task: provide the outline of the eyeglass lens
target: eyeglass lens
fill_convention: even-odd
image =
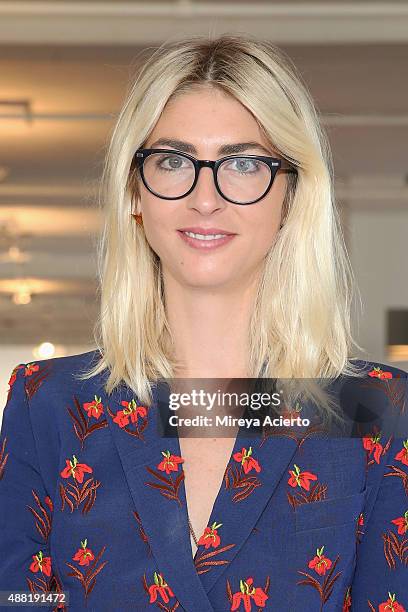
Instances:
[[[259,198],[265,193],[270,183],[271,173],[270,167],[262,161],[243,156],[225,160],[218,168],[218,182],[220,190],[225,197],[240,203],[250,202]],[[195,177],[195,168],[192,161],[180,154],[158,153],[153,153],[144,160],[144,174],[145,180],[149,186],[157,195],[167,197],[181,197],[189,191],[193,184]]]

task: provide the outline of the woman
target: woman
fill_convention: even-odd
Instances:
[[[2,553],[0,559],[1,590],[69,592],[69,610],[186,610],[190,612],[237,610],[390,610],[400,612],[408,607],[407,568],[407,519],[408,440],[376,431],[361,437],[274,435],[251,436],[236,421],[225,437],[204,435],[207,426],[176,428],[176,437],[162,437],[162,380],[221,379],[244,382],[248,378],[319,378],[350,381],[356,406],[365,403],[372,412],[391,410],[394,424],[403,410],[408,375],[397,368],[351,359],[350,306],[352,281],[333,199],[329,149],[309,95],[287,59],[269,43],[246,36],[225,35],[215,40],[195,37],[158,49],[144,66],[128,96],[113,133],[104,176],[105,225],[100,248],[101,312],[96,338],[98,349],[79,355],[18,365],[13,370],[2,430]],[[306,408],[297,402],[286,414],[300,414]],[[187,406],[178,414],[186,416],[194,412]]]

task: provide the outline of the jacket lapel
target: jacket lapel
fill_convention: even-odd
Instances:
[[[245,437],[245,428],[240,428],[221,486],[210,516],[209,525],[222,524],[218,531],[221,541],[217,548],[199,546],[194,559],[195,565],[207,593],[221,576],[244,545],[254,528],[258,520],[282,477],[290,467],[291,460],[297,449],[296,440],[284,436],[272,437],[263,444],[261,437]],[[254,467],[246,474],[238,459],[249,452],[260,469],[258,473]]]
[[[132,404],[135,395],[127,386],[117,387],[110,396],[104,395],[108,424],[122,464],[131,495],[161,574],[183,607],[188,610],[193,609],[208,612],[213,610],[207,594],[229,565],[246,541],[283,475],[288,468],[297,447],[296,439],[280,436],[273,436],[263,445],[261,437],[250,437],[244,427],[240,427],[208,524],[223,523],[218,532],[222,540],[217,548],[200,545],[193,561],[191,548],[182,464],[177,462],[180,452],[179,437],[162,437],[162,417],[157,410],[161,391],[159,385],[153,389],[153,401],[145,416],[141,410],[135,417],[137,404]],[[203,470],[203,483],[205,480],[205,464]]]
[[[176,457],[180,456],[179,438],[161,438],[159,431],[160,424],[157,418],[157,403],[155,390],[153,404],[148,408],[145,417],[140,409],[136,418],[136,406],[130,402],[136,397],[127,386],[117,387],[111,395],[104,394],[108,424],[122,464],[125,476],[133,501],[157,564],[158,570],[184,609],[206,612],[214,612],[193,563],[187,518],[185,492],[182,480],[183,474],[181,466],[175,463],[176,470],[168,473],[157,466],[165,467],[166,458],[162,453]],[[134,422],[130,421],[133,413]]]

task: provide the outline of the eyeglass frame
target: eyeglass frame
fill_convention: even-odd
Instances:
[[[194,189],[198,181],[200,169],[204,167],[210,167],[213,172],[214,183],[220,196],[229,202],[238,205],[251,205],[257,203],[267,195],[271,188],[278,171],[280,170],[285,172],[298,174],[295,166],[285,160],[269,156],[259,155],[237,154],[229,155],[216,160],[200,160],[184,152],[173,149],[142,148],[136,150],[132,162],[134,162],[140,173],[143,183],[150,193],[162,199],[169,200],[176,200],[181,199],[189,195]],[[265,163],[270,168],[270,180],[268,186],[263,194],[258,198],[250,202],[237,202],[225,196],[221,190],[218,181],[218,169],[222,163],[228,159],[244,158],[255,159]],[[145,159],[155,153],[171,153],[181,155],[187,158],[193,163],[195,170],[195,177],[192,185],[186,193],[180,196],[164,196],[157,193],[149,186],[145,178],[143,168]]]

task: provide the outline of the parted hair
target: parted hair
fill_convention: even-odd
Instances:
[[[351,335],[351,306],[356,287],[343,236],[339,213],[334,199],[332,159],[328,139],[321,125],[317,109],[299,73],[286,54],[268,41],[245,34],[225,34],[218,37],[193,36],[162,45],[153,51],[132,81],[112,133],[105,160],[99,199],[105,220],[98,244],[98,265],[100,312],[94,330],[95,342],[102,356],[95,367],[81,374],[81,379],[89,378],[108,368],[106,390],[109,394],[122,381],[133,390],[142,403],[151,403],[152,382],[174,376],[176,364],[173,352],[173,339],[166,315],[160,260],[131,216],[139,200],[139,178],[132,168],[133,153],[145,143],[167,103],[176,97],[201,87],[215,88],[235,98],[252,113],[266,138],[281,156],[296,166],[298,174],[287,175],[287,186],[280,229],[264,261],[248,332],[249,376],[275,378],[335,378],[340,375],[360,376],[361,372],[352,357],[353,346],[360,348]]]

